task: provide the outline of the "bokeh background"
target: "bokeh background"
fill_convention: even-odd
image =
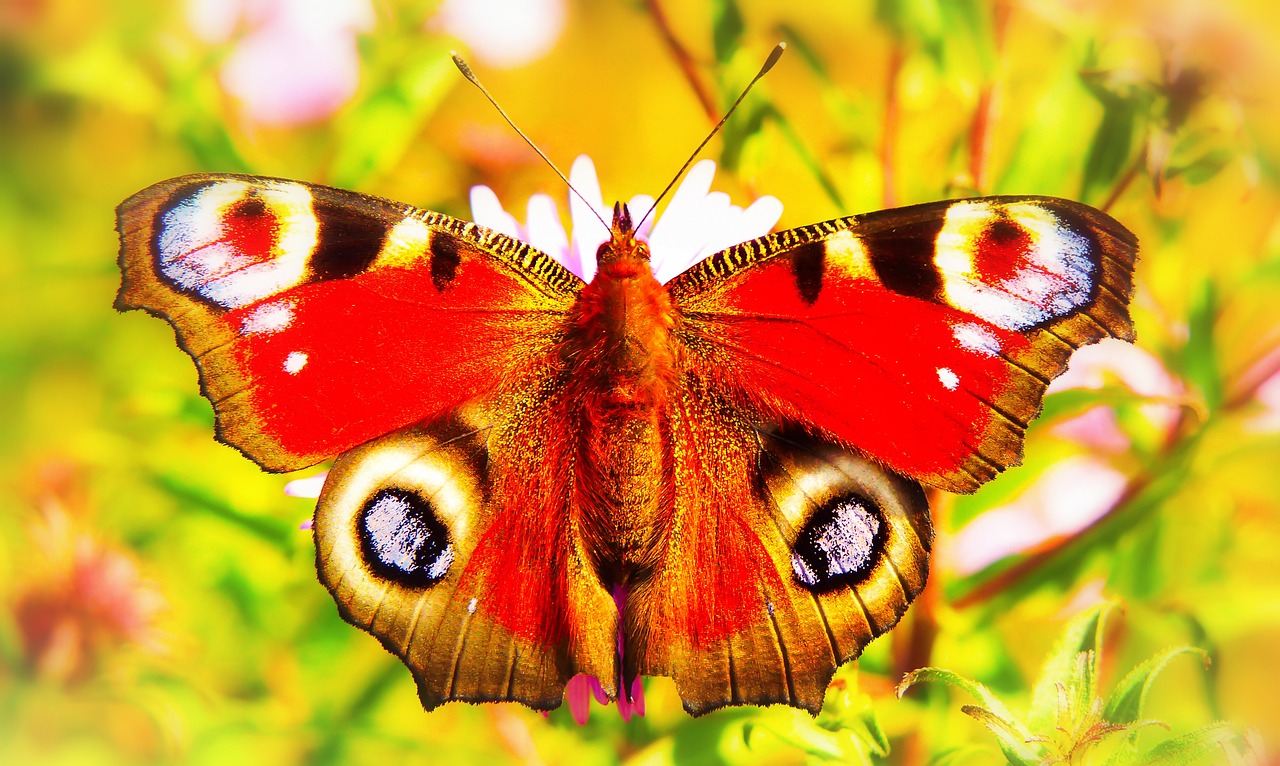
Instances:
[[[816,763],[1189,762],[1273,763],[1280,719],[1280,23],[1274,1],[1044,0],[716,0],[712,2],[545,0],[3,0],[0,4],[0,764]],[[706,152],[721,163],[716,185],[742,204],[769,193],[785,203],[781,227],[947,196],[1009,192],[1068,196],[1107,209],[1140,236],[1135,347],[1107,343],[1079,355],[1028,436],[1026,461],[970,497],[934,496],[939,538],[930,586],[901,625],[841,672],[818,719],[787,709],[739,709],[690,720],[665,678],[646,682],[648,715],[628,721],[598,706],[582,726],[563,707],[546,717],[514,705],[419,707],[409,674],[371,638],[344,624],[313,573],[308,501],[282,494],[287,477],[266,475],[212,438],[212,413],[167,326],[142,314],[116,315],[114,206],[150,182],[194,171],[247,171],[345,186],[465,217],[470,186],[487,183],[519,218],[530,193],[566,191],[449,63],[449,49],[461,50],[510,114],[564,167],[580,152],[594,158],[608,200],[661,189],[779,39],[791,49]],[[928,665],[934,681],[895,695],[902,674]],[[1158,719],[1134,734],[1108,723]]]

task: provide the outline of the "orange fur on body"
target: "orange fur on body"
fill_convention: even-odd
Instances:
[[[647,244],[637,241],[627,209],[617,207],[611,237],[597,252],[599,269],[593,281],[585,287],[574,308],[564,356],[576,388],[581,436],[574,473],[576,502],[583,535],[594,543],[586,547],[597,552],[596,567],[611,585],[626,585],[645,576],[654,563],[659,514],[671,505],[669,468],[663,459],[670,436],[663,432],[663,413],[677,380],[672,333],[678,319],[666,290],[653,276]]]

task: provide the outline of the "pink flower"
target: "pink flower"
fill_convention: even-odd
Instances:
[[[81,682],[95,674],[105,656],[129,645],[153,652],[163,649],[155,618],[165,602],[154,584],[142,577],[132,556],[95,537],[73,513],[76,500],[53,482],[46,482],[39,499],[41,518],[30,530],[31,544],[38,554],[38,566],[16,585],[13,612],[21,650],[28,664],[40,675],[65,683]]]
[[[1246,424],[1249,429],[1256,432],[1267,433],[1280,432],[1280,370],[1265,379],[1255,390],[1254,397],[1258,403],[1262,405],[1262,410]]]
[[[373,27],[373,12],[368,0],[189,0],[188,21],[198,36],[210,43],[226,42],[242,24],[248,28],[235,44],[222,67],[219,78],[225,90],[239,102],[248,118],[257,123],[286,126],[318,121],[330,116],[354,95],[359,83],[360,59],[356,44],[357,33]]]
[[[1109,384],[1119,384],[1150,401],[1139,408],[1141,413],[1156,431],[1164,432],[1173,426],[1186,393],[1183,385],[1167,371],[1159,359],[1140,347],[1114,339],[1105,339],[1097,344],[1080,349],[1073,355],[1068,369],[1049,386],[1048,393],[1080,388],[1100,389]],[[1111,452],[1121,452],[1129,447],[1131,440],[1120,428],[1113,408],[1107,405],[1099,405],[1072,419],[1059,423],[1054,429],[1055,433],[1096,449]]]
[[[470,53],[480,62],[495,68],[514,68],[538,59],[551,50],[563,31],[566,15],[565,0],[444,0],[430,25],[456,37],[468,47]]]
[[[1001,559],[1057,538],[1076,534],[1112,508],[1127,488],[1128,477],[1102,460],[1082,455],[1061,461],[1046,470],[1032,485],[1010,502],[988,510],[966,525],[953,536],[949,545],[948,561],[958,574],[967,575],[977,572]]]

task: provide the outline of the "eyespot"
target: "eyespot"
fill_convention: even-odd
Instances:
[[[833,499],[813,513],[798,536],[792,550],[792,566],[798,581],[813,590],[824,590],[861,581],[873,568],[883,546],[884,531],[879,509],[870,501],[856,494]]]
[[[445,576],[454,560],[454,549],[447,529],[435,512],[430,501],[415,491],[396,488],[385,488],[377,491],[364,503],[359,516],[359,537],[366,562],[382,575],[410,586],[421,587],[430,586]]]

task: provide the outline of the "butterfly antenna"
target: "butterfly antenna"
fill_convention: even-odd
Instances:
[[[642,225],[654,211],[659,203],[682,176],[710,140],[716,135],[756,83],[773,68],[787,47],[785,42],[780,42],[774,48],[757,74],[748,84],[719,121],[694,151],[664,189],[655,199],[653,204],[636,225],[634,229],[639,230]]]
[[[480,90],[480,91],[512,129],[528,144],[566,185],[587,207],[606,229],[613,229],[596,210],[594,206],[573,186],[565,175],[550,159],[514,122],[502,108],[495,99],[480,82],[465,60],[456,52],[451,52],[451,57],[454,63],[464,77]]]

